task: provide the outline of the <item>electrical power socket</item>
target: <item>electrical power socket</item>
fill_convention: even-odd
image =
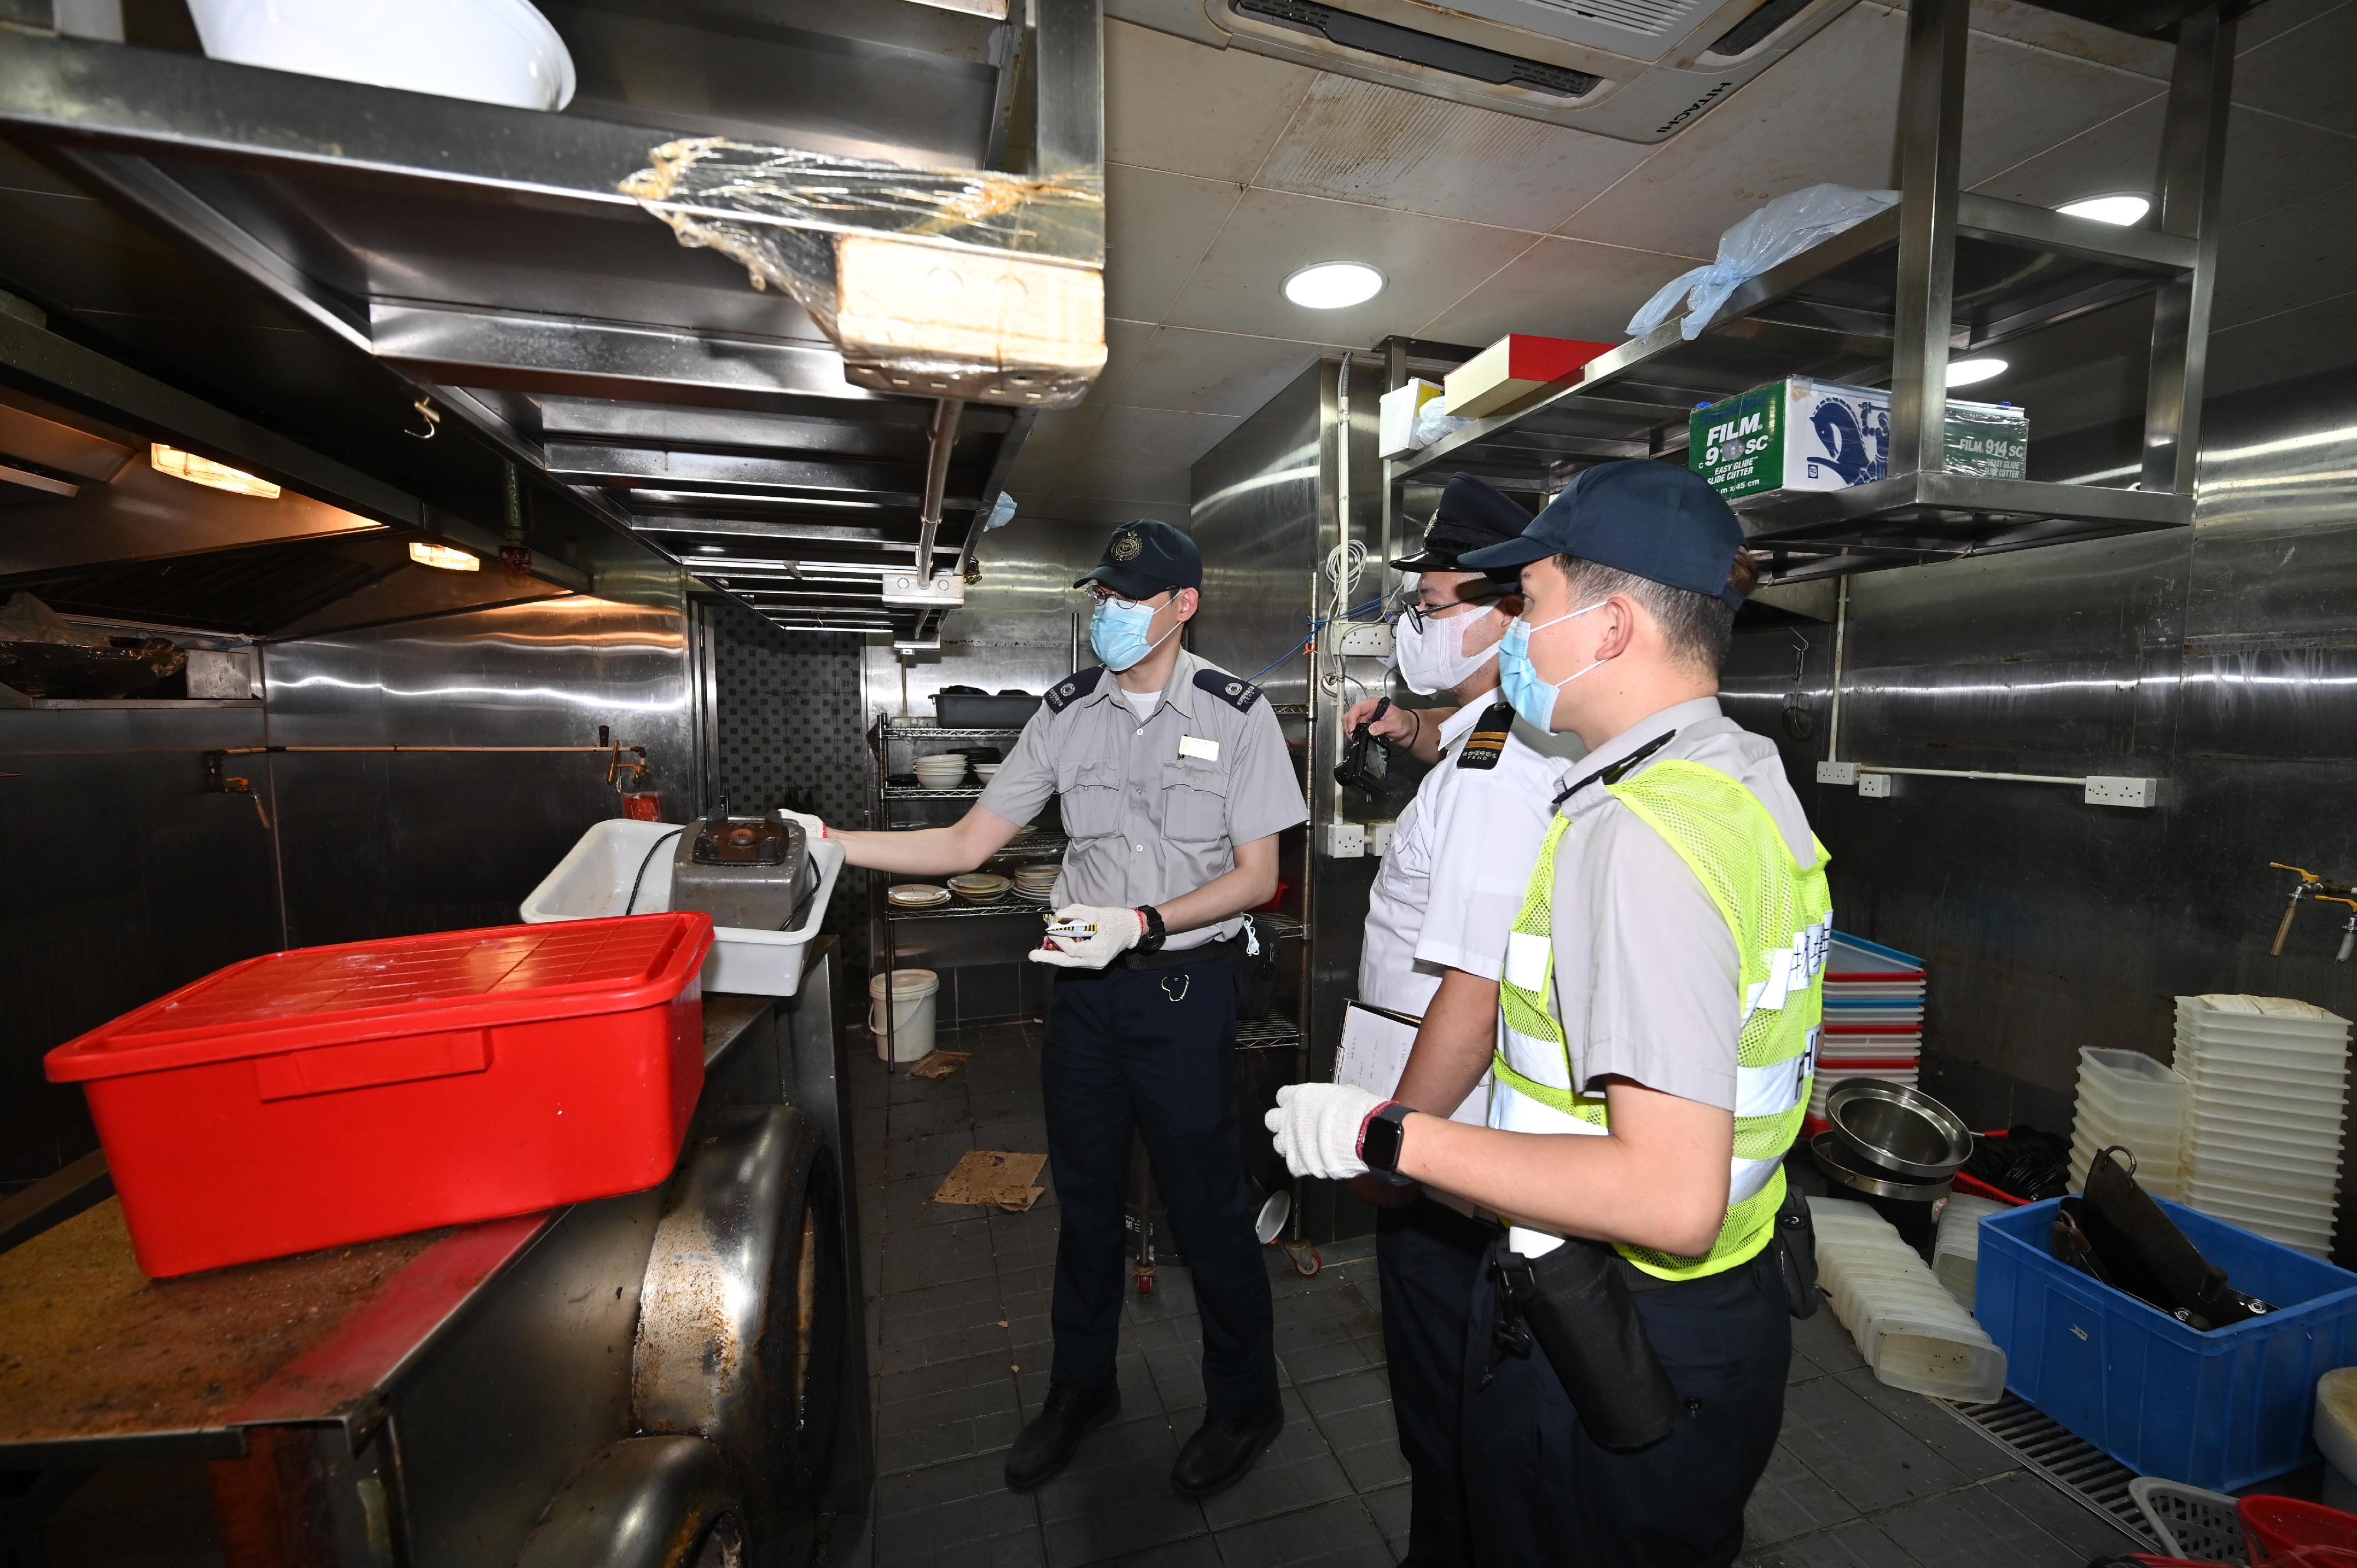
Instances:
[[[1861,797],[1877,799],[1889,798],[1892,793],[1892,775],[1881,773],[1860,773],[1856,776],[1857,790]]]
[[[2136,809],[2149,809],[2157,805],[2159,780],[2148,778],[2095,776],[2084,780],[2084,801],[2089,804]]]
[[[1328,858],[1362,858],[1367,854],[1367,832],[1365,825],[1358,822],[1345,822],[1326,824],[1322,831],[1321,850]]]
[[[1374,858],[1388,855],[1395,827],[1394,822],[1379,822],[1367,824],[1367,854]]]
[[[1393,626],[1387,622],[1343,623],[1336,646],[1339,654],[1348,657],[1388,658],[1394,651]]]
[[[1857,768],[1856,763],[1825,761],[1820,761],[1815,766],[1815,781],[1822,784],[1849,787],[1859,783]]]

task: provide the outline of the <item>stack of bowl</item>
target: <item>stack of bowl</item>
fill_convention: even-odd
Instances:
[[[952,753],[918,758],[913,765],[913,770],[920,788],[931,790],[947,789],[959,786],[964,779],[968,767],[968,759],[963,754]]]
[[[1949,1194],[1953,1176],[1970,1155],[1974,1143],[1968,1127],[1945,1106],[1913,1088],[1870,1079],[1852,1079],[1836,1083],[1824,1099],[1830,1128],[1813,1138],[1810,1149],[1820,1170],[1837,1186],[1866,1196],[1911,1202],[1932,1202]]]

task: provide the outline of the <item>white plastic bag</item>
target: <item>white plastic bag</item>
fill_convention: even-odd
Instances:
[[[1412,429],[1414,447],[1419,448],[1429,446],[1469,423],[1468,419],[1453,416],[1448,413],[1446,393],[1426,400],[1415,416]]]
[[[1740,220],[1721,236],[1715,263],[1690,270],[1663,287],[1632,317],[1626,328],[1631,338],[1642,338],[1659,327],[1690,294],[1681,333],[1686,341],[1695,338],[1738,287],[1798,254],[1898,203],[1899,192],[1889,189],[1868,190],[1822,183],[1776,199]]]

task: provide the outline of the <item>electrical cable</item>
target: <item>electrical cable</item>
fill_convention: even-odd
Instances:
[[[628,916],[633,913],[644,875],[656,852],[662,844],[679,837],[684,832],[683,828],[676,828],[652,841],[633,879],[623,914]]]

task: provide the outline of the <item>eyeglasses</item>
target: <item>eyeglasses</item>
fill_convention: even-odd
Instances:
[[[1394,596],[1391,607],[1394,617],[1406,619],[1419,634],[1428,621],[1451,618],[1457,611],[1484,609],[1494,607],[1511,590],[1498,587],[1437,605],[1426,605],[1423,599],[1423,590],[1418,587],[1401,590]]]
[[[1159,590],[1134,601],[1099,583],[1092,583],[1082,591],[1092,606],[1101,606],[1110,603],[1136,604],[1148,604],[1168,595],[1174,594],[1174,590]]]

